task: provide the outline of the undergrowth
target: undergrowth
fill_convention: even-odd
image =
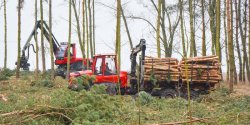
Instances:
[[[190,120],[187,108],[188,102],[184,99],[180,98],[170,99],[162,99],[155,97],[153,97],[149,94],[145,92],[140,92],[136,98],[128,95],[122,96],[118,95],[112,96],[106,94],[105,86],[93,85],[90,90],[72,91],[67,88],[67,81],[57,76],[51,87],[45,86],[49,84],[44,81],[39,84],[43,85],[32,85],[33,78],[29,78],[28,80],[10,81],[10,83],[6,85],[0,85],[0,87],[6,89],[0,89],[0,93],[5,95],[8,101],[0,101],[0,124],[76,124],[116,124],[139,124],[139,120],[140,118],[140,123],[145,124],[164,123],[186,121]],[[202,122],[196,122],[193,124],[250,124],[250,96],[231,97],[227,88],[221,88],[211,93],[211,94],[202,96],[195,101],[191,101],[192,119],[198,119],[207,118]]]

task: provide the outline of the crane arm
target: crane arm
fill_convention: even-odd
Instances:
[[[41,29],[41,21],[37,21],[35,24],[35,25],[33,29],[24,46],[22,50],[22,54],[20,58],[20,67],[24,69],[25,70],[29,70],[29,68],[30,64],[28,63],[29,55],[29,47],[32,46],[33,48],[34,53],[36,53],[35,48],[34,50],[34,45],[30,43],[33,36],[35,37],[36,35],[34,34],[37,34],[37,30],[40,29]],[[50,29],[46,22],[44,20],[43,22],[43,29],[44,29],[43,31],[44,35],[49,42],[50,40]],[[60,45],[54,36],[52,32],[52,37],[53,51],[55,55],[57,51],[57,50],[60,46]],[[26,57],[26,53],[25,53],[28,48],[28,54]]]
[[[146,41],[145,39],[141,39],[139,44],[131,50],[130,58],[131,62],[131,71],[130,76],[131,76],[130,80],[131,88],[137,90],[138,86],[137,78],[136,73],[136,58],[138,53],[141,52],[140,62],[140,66],[139,70],[140,76],[139,75],[140,80],[141,81],[139,81],[141,85],[143,84],[144,80],[143,81],[144,77],[144,65],[145,55],[146,45]]]

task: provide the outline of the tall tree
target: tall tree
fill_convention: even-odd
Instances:
[[[86,50],[87,52],[86,51],[87,57],[88,59],[89,57],[89,52],[90,54],[89,49],[89,32],[88,27],[89,29],[88,15],[88,11],[87,2],[88,1],[84,0],[85,2],[84,1],[85,5],[84,3],[85,7],[85,20],[86,24],[85,22],[86,26],[85,24],[86,36]],[[89,64],[87,60],[87,67],[89,67]]]
[[[156,35],[157,49],[157,57],[160,58],[161,56],[160,40],[160,25],[161,21],[160,23],[161,17],[161,9],[162,5],[161,7],[162,0],[158,0],[158,10],[157,21],[157,25],[156,23],[157,27]]]
[[[190,45],[191,43],[190,48],[190,57],[197,56],[197,54],[195,42],[195,40],[194,36],[195,38],[194,34],[195,36],[194,31],[194,19],[193,4],[193,0],[189,0],[189,7],[190,21],[190,33],[191,31],[190,36]]]
[[[21,9],[23,8],[23,4],[24,0],[18,0],[18,6],[17,4],[18,14],[18,52],[17,61],[16,76],[17,80],[20,76],[20,57],[21,49],[20,45],[21,41]]]
[[[92,34],[93,38],[92,37],[93,41],[92,39],[93,42],[93,52],[94,56],[96,52],[95,53],[96,49],[95,51],[96,47],[95,38],[95,0],[92,0],[92,15],[93,27],[92,25],[93,31],[92,29],[93,33],[92,31],[93,36]]]
[[[49,38],[50,44],[50,49],[51,63],[51,78],[53,81],[55,76],[54,65],[54,60],[53,49],[52,34],[52,0],[49,0],[49,30],[50,34]]]
[[[179,4],[180,8],[179,6],[180,10],[180,14],[181,26],[181,32],[182,42],[182,46],[183,56],[186,57],[187,57],[186,49],[185,45],[185,41],[184,28],[183,13],[183,0],[179,0]]]
[[[118,70],[118,74],[119,74],[121,62],[120,59],[121,61],[121,28],[120,30],[121,24],[121,0],[117,0],[117,13],[116,17],[117,15],[116,30],[116,47],[115,51],[117,55],[118,59],[117,60]]]
[[[219,56],[220,63],[221,61],[221,52],[220,37],[220,30],[221,26],[220,28],[221,22],[221,13],[220,15],[221,9],[221,2],[220,1],[222,0],[216,0],[216,55]]]
[[[68,37],[68,41],[67,56],[67,79],[69,79],[69,75],[70,71],[69,72],[70,68],[70,52],[71,38],[71,0],[69,0],[69,26]]]
[[[239,40],[238,36],[239,32],[238,30],[239,28],[239,17],[240,19],[239,14],[240,12],[237,8],[237,0],[233,1],[235,2],[234,6],[235,5],[236,20],[235,24],[236,22],[235,27],[236,25],[235,31],[236,31],[235,35],[236,41],[236,45],[238,57],[239,63],[239,81],[242,81],[242,73],[243,75],[242,69],[243,71],[242,65],[241,50],[240,51]]]
[[[245,66],[246,68],[246,69],[248,81],[250,81],[250,71],[248,61],[247,53],[246,50],[247,52],[246,48],[247,34],[247,1],[245,1],[244,4],[245,5],[244,12],[244,22],[243,20],[244,24],[244,37],[245,35],[244,39],[245,38],[243,50],[244,51],[243,53],[244,67],[243,65],[244,68],[244,72],[245,70]],[[245,79],[245,73],[243,74],[244,76]]]
[[[92,1],[88,0],[88,5],[89,19],[88,17],[89,21],[89,36],[90,50],[90,54],[92,59],[94,54],[93,51],[93,45],[92,41],[93,43],[92,38],[92,20],[91,7],[91,2]]]
[[[133,44],[132,40],[128,26],[126,18],[122,7],[121,6],[121,10],[122,16],[126,30],[129,41],[130,48],[132,51],[133,45]]]
[[[46,69],[45,52],[44,41],[44,31],[43,27],[44,23],[43,25],[44,21],[43,16],[43,0],[40,0],[40,9],[41,23],[41,42],[42,56],[42,71],[43,77],[44,77]]]
[[[38,58],[39,60],[39,56],[38,52],[39,54],[38,48],[38,44],[37,33],[35,33],[34,36],[35,40],[36,54],[36,64],[35,75],[35,79],[38,80],[38,73],[39,67],[39,63]],[[37,22],[37,14],[38,16],[37,11],[37,0],[35,0],[35,25]]]
[[[233,90],[233,85],[235,81],[234,82],[235,78],[234,80],[235,76],[234,77],[235,73],[235,70],[234,72],[235,67],[234,60],[235,62],[234,57],[234,53],[233,38],[232,25],[231,21],[232,23],[232,15],[231,17],[232,9],[232,0],[227,0],[227,23],[228,39],[228,49],[229,57],[230,73],[229,71],[230,78],[229,76],[230,80],[229,82],[230,86],[229,84],[230,92],[234,91]]]
[[[7,22],[6,7],[6,0],[4,0],[4,44],[5,42],[4,49],[4,69],[8,68],[7,67]]]
[[[248,44],[249,42],[248,47],[248,54],[249,58],[246,57],[246,61],[247,59],[248,61],[250,66],[250,29],[250,28],[249,29],[248,32],[249,30],[248,35],[249,35],[248,40]],[[248,13],[249,11],[249,15],[248,18],[249,16],[248,22],[248,26],[250,27],[250,0],[249,0],[248,5],[249,10]],[[248,75],[248,81],[250,85],[250,80],[249,76],[250,78],[250,73],[246,75]],[[250,68],[246,69],[249,70],[249,69]],[[249,59],[249,60],[248,60],[248,59]]]
[[[241,16],[241,0],[238,0],[238,21],[240,32],[241,39],[242,43],[243,57],[243,65],[244,63],[243,68],[242,66],[244,73],[246,68],[246,70],[248,81],[250,81],[250,75],[249,62],[247,53],[246,44],[246,31],[247,33],[246,26],[246,15],[245,13],[243,17],[244,21],[242,23]],[[245,78],[245,73],[241,74],[243,75],[243,81]],[[242,24],[243,26],[245,23],[245,27],[243,28]]]
[[[72,4],[74,12],[77,25],[76,24],[77,28],[77,31],[78,39],[80,47],[82,54],[83,59],[85,57],[84,54],[85,56],[84,52],[84,48],[81,36],[81,31],[80,26],[79,17],[77,13],[76,6],[76,1],[74,0],[72,0]]]
[[[84,52],[83,56],[84,60],[86,58],[85,53],[85,10],[84,12],[85,8],[85,0],[83,0],[82,3],[82,32],[83,30],[82,34],[82,38],[83,52]]]
[[[209,0],[209,10],[210,24],[211,38],[212,36],[211,40],[212,38],[212,45],[211,50],[213,55],[217,54],[215,53],[216,39],[216,32],[215,17],[215,12],[216,0]]]
[[[226,0],[224,0],[224,9],[225,7],[223,14],[224,12],[223,16],[224,24],[224,32],[225,40],[224,38],[225,48],[226,64],[227,62],[226,66],[227,64],[226,77],[226,81],[229,81],[229,64],[228,49],[228,40],[227,42],[228,37],[226,36],[228,36],[227,31],[227,22],[226,18],[227,14],[226,15],[227,10],[226,9],[227,5],[226,4]]]
[[[205,11],[204,2],[206,1],[202,0],[201,1],[202,15],[202,56],[206,56],[206,42],[205,27]]]

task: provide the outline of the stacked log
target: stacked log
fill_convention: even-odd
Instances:
[[[145,70],[144,71],[144,81],[149,81],[153,79],[159,81],[179,81],[180,72],[178,68],[178,60],[175,58],[163,58],[147,57],[146,55],[144,63]]]
[[[184,82],[191,81],[191,79],[193,83],[211,83],[215,84],[222,80],[221,74],[220,71],[220,65],[218,56],[205,56],[201,57],[197,57],[182,59],[182,61],[180,63],[180,69],[183,83]]]

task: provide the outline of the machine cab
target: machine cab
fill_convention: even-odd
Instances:
[[[92,68],[93,73],[96,77],[96,82],[99,83],[111,82],[112,83],[118,83],[117,65],[116,62],[116,55],[114,54],[108,54],[104,55],[96,55],[94,58],[94,60]]]
[[[61,45],[57,51],[55,56],[57,57],[55,58],[62,58],[67,57],[67,53],[68,45],[66,42],[62,42]],[[71,58],[76,56],[75,42],[74,44],[73,42],[70,46],[70,52]]]
[[[98,76],[103,75],[103,76],[106,75],[117,75],[117,70],[116,59],[116,55],[111,54],[109,55],[97,55],[93,58],[96,58],[93,60],[95,60],[94,64],[92,68],[93,68],[92,70],[94,74]]]

